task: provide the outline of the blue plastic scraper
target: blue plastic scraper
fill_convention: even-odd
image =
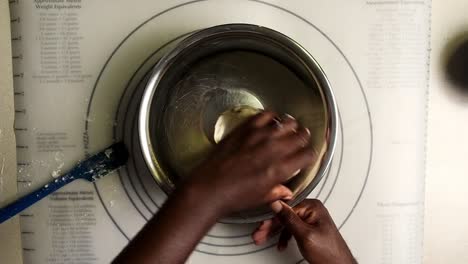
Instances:
[[[77,179],[85,179],[91,182],[93,182],[122,166],[125,164],[128,158],[128,153],[123,143],[116,143],[103,151],[94,155],[80,163],[66,174],[59,177],[33,192],[15,201],[0,209],[0,224],[19,213],[43,198],[69,183]]]

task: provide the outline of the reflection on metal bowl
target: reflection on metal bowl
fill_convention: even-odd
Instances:
[[[287,184],[294,191],[294,197],[290,204],[294,205],[305,199],[326,173],[332,160],[337,132],[337,108],[333,94],[325,74],[311,55],[293,40],[278,32],[264,27],[244,24],[228,24],[201,30],[187,37],[162,58],[155,67],[146,88],[141,105],[139,120],[139,129],[140,141],[145,160],[158,184],[165,192],[170,193],[183,178],[188,176],[191,169],[202,161],[215,145],[215,126],[218,119],[226,110],[241,106],[247,106],[253,109],[268,109],[281,113],[287,113],[295,117],[301,124],[310,129],[312,135],[311,143],[320,155],[314,166],[303,170]],[[273,214],[265,207],[237,213],[221,221],[232,223],[244,223],[255,222],[270,218]]]

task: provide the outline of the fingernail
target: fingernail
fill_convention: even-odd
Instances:
[[[309,129],[307,128],[305,128],[306,133],[309,135],[311,135],[311,133]]]
[[[286,114],[283,115],[286,117],[294,120],[296,119],[292,116],[286,113]]]
[[[276,201],[271,204],[271,208],[273,212],[278,213],[281,211],[283,206],[280,201]]]
[[[293,198],[292,195],[289,195],[285,197],[284,196],[283,200],[291,200]]]

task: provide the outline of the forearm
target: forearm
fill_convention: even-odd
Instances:
[[[218,211],[210,207],[207,200],[203,198],[203,194],[199,191],[187,186],[178,191],[170,197],[155,217],[149,221],[146,225],[129,245],[113,262],[118,263],[184,263],[197,244],[215,223],[219,215]]]

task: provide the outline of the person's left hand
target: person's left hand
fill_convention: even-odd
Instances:
[[[281,251],[287,248],[289,240],[294,237],[301,253],[308,263],[315,264],[358,264],[340,233],[328,211],[320,201],[315,199],[306,199],[293,208],[281,201],[277,201],[271,204],[271,208],[276,214],[275,218],[264,221],[252,235],[253,239],[256,245],[263,244],[270,237],[279,231],[281,232],[277,246],[278,250]]]

